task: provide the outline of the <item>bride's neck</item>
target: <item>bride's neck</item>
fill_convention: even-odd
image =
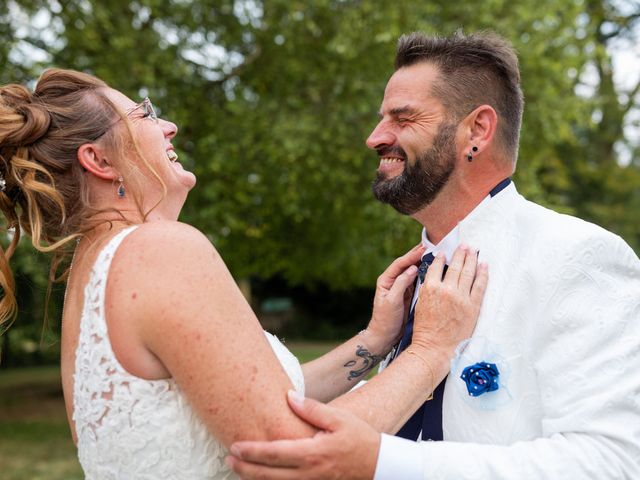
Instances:
[[[116,211],[115,210],[99,212],[87,218],[84,222],[84,237],[91,243],[96,240],[100,240],[103,237],[127,227],[128,226],[157,221],[176,220],[175,218],[169,218],[158,211],[153,211],[144,216],[136,209],[129,210],[124,209]]]

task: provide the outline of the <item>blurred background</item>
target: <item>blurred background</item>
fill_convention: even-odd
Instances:
[[[181,218],[205,232],[220,252],[266,329],[278,334],[303,358],[313,358],[365,325],[370,315],[375,279],[389,262],[419,241],[420,225],[373,200],[370,188],[378,163],[377,156],[363,142],[377,121],[376,115],[393,62],[397,37],[417,29],[435,34],[492,29],[511,40],[519,53],[526,104],[516,183],[520,192],[535,202],[587,219],[621,235],[638,253],[640,249],[640,46],[638,40],[640,0],[493,0],[475,1],[341,0],[107,0],[12,0],[0,2],[0,82],[32,85],[45,67],[55,66],[93,73],[135,100],[149,95],[161,114],[181,128],[174,142],[183,164],[197,174],[198,184],[191,193]],[[49,259],[34,252],[26,238],[11,261],[17,278],[20,313],[13,326],[0,337],[0,475],[1,479],[81,478],[64,415],[58,369],[59,323],[63,286],[55,286],[52,300],[45,306]]]

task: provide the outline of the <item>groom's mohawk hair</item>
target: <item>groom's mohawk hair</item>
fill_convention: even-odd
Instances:
[[[524,101],[520,85],[520,77],[518,60],[515,50],[507,40],[492,32],[480,32],[468,35],[459,31],[450,36],[432,36],[419,32],[403,35],[398,42],[395,64],[395,70],[421,62],[431,63],[439,69],[439,79],[433,86],[431,93],[439,99],[455,120],[460,120],[480,105],[489,104],[495,109],[499,117],[498,138],[507,154],[516,161]]]

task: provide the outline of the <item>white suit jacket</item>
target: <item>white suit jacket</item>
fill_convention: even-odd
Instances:
[[[512,397],[511,401],[490,411],[480,409],[452,382],[463,382],[451,375],[447,378],[443,403],[443,442],[422,442],[425,479],[567,479],[640,479],[640,260],[624,241],[606,230],[573,217],[559,214],[524,199],[511,184],[483,208],[473,212],[459,224],[461,240],[480,250],[480,260],[489,263],[489,282],[480,316],[473,337],[484,337],[497,346],[509,365],[508,389]]]

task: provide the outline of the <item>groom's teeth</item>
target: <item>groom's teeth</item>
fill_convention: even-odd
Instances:
[[[381,159],[381,163],[385,164],[396,163],[403,161],[401,160],[403,159],[392,157],[384,157],[382,158]]]
[[[168,150],[167,152],[167,156],[170,161],[173,162],[177,161],[178,157],[178,155],[172,150]]]

